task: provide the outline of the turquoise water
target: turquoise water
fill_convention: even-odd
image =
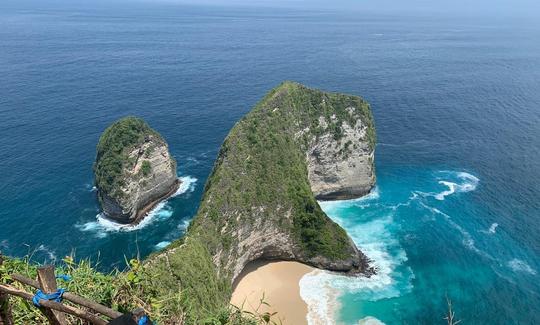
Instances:
[[[501,324],[522,323],[535,323],[537,318],[526,315],[538,309],[537,263],[529,257],[535,253],[529,248],[524,248],[509,235],[503,226],[486,218],[489,214],[481,199],[485,190],[482,180],[469,170],[443,170],[420,168],[383,168],[378,169],[378,185],[371,195],[360,200],[322,203],[324,209],[332,218],[346,229],[357,244],[372,260],[379,273],[370,279],[357,280],[334,276],[314,276],[303,285],[311,285],[324,292],[320,282],[328,284],[339,291],[336,301],[329,300],[338,311],[335,319],[348,325],[370,316],[387,324],[410,323],[430,323],[445,316],[447,296],[452,301],[458,318],[468,323],[484,323],[488,317]],[[507,315],[507,310],[496,310],[493,306],[501,306],[501,301],[507,301],[506,309],[512,309],[512,316]]]
[[[343,225],[380,272],[370,279],[352,280],[322,273],[308,278],[310,284],[304,292],[313,311],[326,311],[325,316],[351,325],[370,316],[390,324],[444,323],[445,295],[453,301],[458,317],[468,324],[540,324],[540,235],[540,23],[520,17],[464,16],[434,13],[400,15],[381,12],[351,12],[167,5],[151,3],[109,4],[14,1],[0,1],[0,250],[15,257],[31,253],[36,262],[54,262],[73,252],[80,258],[99,260],[101,269],[124,268],[126,258],[152,254],[183,234],[198,207],[203,188],[221,144],[231,127],[270,89],[284,80],[296,80],[312,87],[361,95],[372,104],[379,139],[376,151],[377,189],[371,196],[356,201],[323,204],[329,215]],[[93,187],[92,165],[99,134],[116,119],[129,114],[140,116],[167,139],[185,186],[177,195],[161,206],[144,225],[127,230],[102,220]]]

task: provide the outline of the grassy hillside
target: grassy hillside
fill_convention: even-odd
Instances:
[[[103,305],[109,306],[121,312],[128,312],[140,307],[148,311],[152,319],[159,324],[172,325],[181,325],[186,321],[185,316],[186,306],[185,301],[180,292],[173,292],[169,295],[156,297],[155,292],[151,290],[151,280],[155,279],[156,275],[145,272],[137,260],[128,261],[124,272],[114,271],[107,274],[96,271],[96,265],[87,260],[83,260],[76,263],[72,257],[66,257],[56,266],[56,274],[69,275],[72,280],[68,282],[58,279],[58,286],[76,294]],[[265,319],[273,319],[267,314],[253,314],[237,309],[224,307],[213,313],[203,310],[204,318],[196,324],[215,325],[219,324],[238,325],[254,325]],[[13,280],[9,275],[16,273],[32,279],[37,278],[37,264],[30,262],[29,256],[21,259],[4,257],[4,262],[0,267],[0,284],[7,284],[21,290],[32,293],[36,291],[33,287],[27,286]],[[31,302],[20,298],[11,296],[9,301],[15,325],[48,324],[47,320],[38,308],[34,307]],[[68,323],[82,325],[87,323],[73,316],[67,315]],[[80,307],[64,299],[63,303],[78,308]]]

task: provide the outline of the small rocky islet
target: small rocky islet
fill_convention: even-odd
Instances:
[[[169,152],[167,142],[142,119],[130,116],[120,119],[107,128],[100,137],[97,147],[97,153],[94,165],[95,182],[98,198],[104,214],[108,218],[121,224],[134,224],[140,222],[155,205],[175,193],[179,186],[176,170],[176,162]]]
[[[360,97],[311,89],[295,82],[285,82],[272,90],[245,116],[231,130],[222,145],[212,171],[206,183],[200,206],[185,235],[163,250],[148,257],[143,264],[144,271],[153,277],[142,285],[157,299],[182,293],[182,305],[170,308],[188,312],[189,323],[196,323],[228,306],[233,283],[247,264],[256,260],[293,260],[322,269],[352,274],[370,275],[374,273],[367,258],[357,247],[344,230],[323,212],[317,201],[355,198],[368,194],[375,184],[374,158],[375,142],[375,128],[369,104]],[[134,117],[127,117],[116,122],[105,130],[99,141],[94,168],[99,201],[106,216],[118,222],[131,223],[141,221],[148,209],[177,190],[176,165],[163,138],[142,120]]]

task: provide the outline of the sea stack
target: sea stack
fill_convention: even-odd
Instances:
[[[178,189],[179,183],[176,173],[176,162],[170,155],[167,144],[164,139],[143,120],[135,117],[126,117],[117,121],[107,128],[101,136],[97,148],[96,160],[94,164],[95,184],[97,188],[99,202],[106,217],[120,223],[131,224],[140,222],[156,204],[172,195]]]

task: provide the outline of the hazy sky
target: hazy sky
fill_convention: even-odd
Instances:
[[[254,6],[259,5],[285,7],[320,8],[328,9],[333,8],[339,9],[368,10],[403,11],[436,11],[443,12],[447,11],[458,12],[472,12],[507,13],[518,12],[531,14],[535,12],[540,20],[540,0],[137,0],[140,1],[154,1],[188,3],[200,3],[226,5],[247,5]]]
[[[191,4],[230,6],[269,7],[288,8],[297,8],[317,10],[322,9],[327,10],[370,11],[403,13],[446,13],[470,15],[480,14],[501,16],[510,15],[523,15],[540,20],[540,0],[0,0],[0,8],[2,3],[17,6],[23,4],[33,4],[37,7],[52,5],[76,6],[81,5],[88,7],[101,5],[146,3]]]

